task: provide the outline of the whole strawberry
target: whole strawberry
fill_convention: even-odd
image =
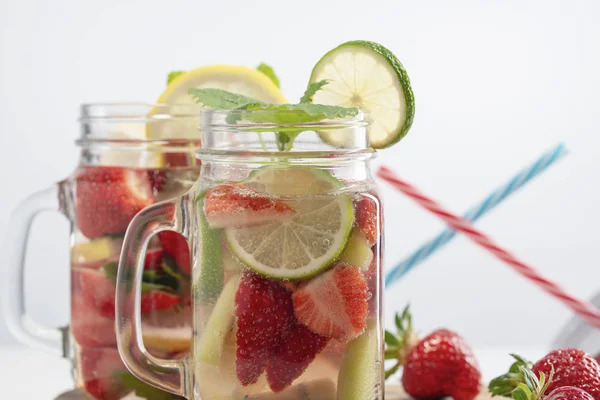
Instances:
[[[490,382],[489,390],[492,394],[515,398],[514,393],[517,389],[517,385],[527,384],[527,380],[538,379],[542,381],[544,377],[552,377],[546,382],[547,390],[541,390],[539,398],[545,393],[550,393],[549,398],[558,388],[571,387],[584,391],[596,400],[600,400],[600,365],[589,355],[579,349],[563,349],[553,351],[534,364],[518,356],[512,355],[516,360],[510,368],[509,372],[496,378]]]
[[[537,377],[542,372],[548,376],[554,368],[554,377],[548,389],[550,392],[556,388],[566,386],[572,386],[583,390],[590,394],[596,400],[600,400],[600,366],[597,361],[581,350],[575,349],[564,349],[553,351],[533,365],[532,370]]]
[[[398,362],[392,369],[386,372],[386,377],[392,374],[403,364],[404,368],[402,378],[402,383],[406,392],[416,399],[432,399],[450,396],[457,400],[472,400],[479,394],[481,385],[481,374],[476,360],[471,349],[461,336],[456,333],[446,329],[438,329],[417,343],[412,331],[412,319],[407,307],[401,315],[396,317],[396,324],[399,330],[399,336],[386,331],[386,358],[397,358]]]
[[[578,388],[570,386],[564,386],[566,387],[561,387],[554,390],[549,395],[544,398],[546,400],[594,400],[594,398],[588,393]]]

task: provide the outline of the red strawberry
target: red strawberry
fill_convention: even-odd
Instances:
[[[270,352],[279,344],[282,336],[293,320],[292,304],[289,292],[278,283],[267,279],[249,271],[244,271],[235,299],[236,306],[235,313],[237,320],[236,374],[241,384],[245,386],[256,382],[267,366]]]
[[[314,359],[324,348],[329,340],[329,338],[315,333],[310,330],[301,324],[295,323],[284,334],[279,345],[273,350],[266,368],[267,380],[272,391],[279,392],[287,387],[302,374]]]
[[[157,248],[153,249],[147,249],[144,265],[144,270],[160,270],[163,257],[163,249]]]
[[[363,197],[356,205],[356,224],[366,236],[369,246],[374,245],[377,241],[380,234],[380,230],[378,226],[378,222],[381,218],[379,211],[379,200],[374,197]],[[381,227],[383,222],[379,222]]]
[[[76,196],[75,210],[76,218],[79,229],[85,236],[91,239],[110,234],[119,234],[125,232],[130,221],[140,210],[154,202],[151,185],[146,172],[117,167],[83,167],[75,177],[76,185]]]
[[[71,332],[77,343],[82,346],[94,347],[103,346],[116,345],[115,321],[114,318],[107,317],[101,314],[94,308],[87,305],[80,294],[72,296],[71,302]]]
[[[185,238],[177,232],[169,231],[163,231],[158,234],[162,246],[165,253],[172,257],[177,265],[183,272],[189,276],[191,272],[190,255],[188,244]]]
[[[572,386],[583,390],[592,395],[595,400],[600,400],[600,365],[591,356],[580,350],[576,349],[564,349],[552,351],[533,366],[533,373],[539,377],[541,371],[548,377],[554,367],[554,376],[552,382],[548,388],[548,392],[552,391],[556,388],[566,386]]]
[[[115,318],[115,301],[116,289],[114,283],[111,281],[100,271],[85,269],[80,269],[77,272],[84,302],[105,317]],[[165,309],[175,306],[179,301],[179,297],[174,294],[158,290],[152,290],[146,293],[142,293],[141,300],[141,312],[146,313],[154,310]]]
[[[594,398],[588,393],[578,388],[570,386],[564,386],[566,387],[561,387],[554,390],[549,395],[544,398],[546,400],[594,400]]]
[[[275,219],[286,218],[294,214],[294,210],[290,207],[282,202],[268,197],[251,189],[239,185],[229,184],[222,184],[211,189],[206,193],[204,201],[204,210],[208,224],[213,228],[223,228],[243,226]]]
[[[120,384],[114,378],[115,374],[127,370],[121,359],[117,350],[113,348],[90,348],[82,347],[80,351],[80,356],[79,360],[81,377],[86,391],[96,399],[103,400],[117,400],[130,391]]]
[[[366,279],[357,268],[340,263],[332,269],[301,285],[292,296],[295,314],[298,320],[314,332],[326,336],[330,336],[339,341],[346,342],[360,335],[366,327],[366,320],[368,312],[368,291]]]
[[[157,192],[161,190],[164,186],[166,184],[167,178],[166,171],[162,169],[156,169],[154,170],[149,170],[148,173],[148,177],[150,181],[152,188]]]
[[[444,329],[440,329],[421,340],[408,354],[404,367],[402,382],[407,393],[416,398],[425,399],[440,398],[450,396],[455,400],[472,400],[479,394],[481,376],[477,362],[470,347],[457,333]]]
[[[369,316],[374,316],[377,312],[378,308],[377,305],[380,300],[377,295],[380,282],[379,283],[380,274],[378,274],[378,266],[379,260],[376,256],[377,253],[374,250],[374,256],[368,269],[363,273],[367,281],[368,289],[370,296],[368,302]]]

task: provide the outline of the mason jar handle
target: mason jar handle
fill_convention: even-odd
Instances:
[[[150,354],[144,346],[141,328],[141,287],[144,262],[149,240],[157,233],[167,230],[177,232],[184,236],[188,242],[189,248],[193,249],[189,236],[189,225],[193,220],[190,216],[190,205],[189,194],[184,196],[149,206],[136,215],[130,223],[125,236],[119,264],[116,288],[116,328],[118,349],[122,359],[129,370],[142,381],[166,391],[185,397],[190,392],[187,362],[187,357],[181,360],[168,360],[158,358]]]
[[[37,215],[44,211],[58,211],[64,214],[63,206],[64,202],[63,183],[59,183],[31,195],[16,207],[11,216],[2,253],[8,257],[5,269],[5,279],[3,291],[4,315],[8,328],[17,339],[26,345],[46,351],[64,357],[68,356],[68,332],[67,328],[46,327],[41,325],[28,316],[25,306],[24,283],[24,270],[26,253],[32,222]]]

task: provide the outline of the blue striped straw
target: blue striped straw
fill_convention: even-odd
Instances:
[[[495,207],[508,197],[531,181],[532,179],[540,174],[557,161],[567,154],[565,146],[561,143],[551,150],[545,153],[532,164],[520,172],[504,185],[498,188],[488,196],[480,203],[466,212],[463,217],[468,220],[473,222]],[[397,281],[403,276],[453,239],[457,232],[451,229],[452,228],[447,228],[439,235],[425,243],[413,253],[390,270],[387,274],[385,280],[386,287]]]

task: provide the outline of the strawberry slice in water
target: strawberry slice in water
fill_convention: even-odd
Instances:
[[[87,305],[95,310],[101,315],[110,318],[115,318],[115,299],[116,291],[115,284],[104,275],[101,270],[79,269],[76,273],[81,289],[83,300]],[[159,290],[152,290],[141,295],[141,312],[146,313],[155,310],[171,308],[179,302],[179,297],[174,294]]]
[[[365,197],[356,203],[356,223],[367,239],[369,247],[375,244],[380,233],[377,223],[379,219],[378,205],[374,198]]]
[[[314,333],[302,324],[295,323],[284,334],[279,345],[273,350],[266,369],[267,379],[270,387],[273,392],[279,392],[283,390],[287,387],[304,372],[317,355],[324,349],[330,338]]]
[[[257,382],[260,376],[266,369],[270,354],[280,342],[284,333],[293,321],[293,314],[290,293],[277,282],[269,280],[247,270],[243,274],[235,297],[237,324],[236,374],[240,383],[244,386]]]
[[[180,270],[189,276],[191,272],[190,255],[188,244],[185,238],[177,232],[169,231],[163,231],[158,234],[159,239],[165,253],[172,257]]]
[[[357,337],[363,332],[367,325],[368,303],[369,296],[367,282],[362,273],[356,267],[341,263],[332,269],[301,285],[292,296],[295,315],[299,321],[305,325],[312,331],[324,336],[330,336],[342,342],[347,342]]]
[[[213,228],[230,228],[250,225],[267,221],[287,218],[295,213],[291,207],[280,201],[273,199],[251,189],[240,185],[228,184],[224,184],[215,187],[207,191],[204,200],[204,210],[208,224]]]
[[[75,198],[75,213],[79,230],[87,237],[91,239],[110,234],[120,234],[125,232],[130,221],[140,210],[153,203],[154,198],[150,181],[146,172],[142,171],[118,167],[83,167],[75,178],[76,185]]]
[[[71,306],[71,332],[78,345],[92,347],[116,345],[115,321],[114,318],[107,317],[103,315],[94,307],[90,307],[80,294],[72,295]]]
[[[80,351],[79,358],[81,378],[87,392],[97,399],[102,400],[114,400],[119,399],[129,391],[114,379],[115,374],[126,370],[118,352],[115,348],[90,348],[82,347]]]

